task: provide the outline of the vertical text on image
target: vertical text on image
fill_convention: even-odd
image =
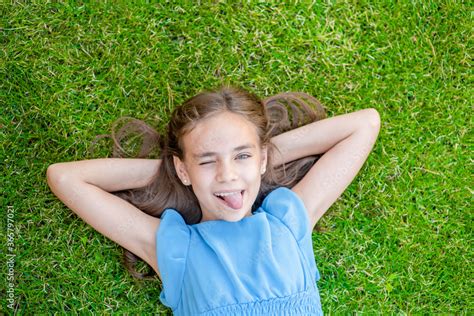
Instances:
[[[15,248],[15,241],[14,218],[14,210],[13,206],[7,206],[7,258],[6,262],[7,266],[7,276],[6,280],[7,284],[7,296],[8,308],[13,309],[15,304],[14,289],[14,276],[15,256],[16,256],[14,252]]]

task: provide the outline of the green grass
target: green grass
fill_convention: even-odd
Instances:
[[[156,281],[139,282],[132,279],[122,267],[120,248],[90,228],[53,196],[44,180],[47,166],[56,162],[108,156],[105,141],[94,156],[87,152],[94,135],[107,133],[115,118],[126,115],[141,119],[158,128],[163,128],[171,109],[199,91],[223,83],[239,84],[263,97],[284,91],[303,91],[320,98],[332,116],[370,107],[378,109],[382,120],[381,132],[373,151],[357,177],[319,224],[313,238],[316,258],[322,277],[318,284],[325,313],[433,313],[470,314],[474,312],[472,282],[472,160],[468,146],[472,144],[472,24],[472,8],[460,1],[331,1],[274,6],[262,4],[141,5],[97,4],[42,4],[19,1],[12,4],[0,4],[0,85],[2,170],[2,253],[7,253],[7,205],[14,211],[15,309],[20,314],[80,312],[170,314],[159,302],[160,282]],[[2,311],[12,313],[5,298],[7,287],[5,281],[2,285]],[[7,277],[7,265],[2,263],[2,281]]]

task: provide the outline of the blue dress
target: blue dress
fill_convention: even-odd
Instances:
[[[163,286],[160,296],[161,302],[172,309],[173,315],[322,315],[319,293],[316,283],[320,277],[315,262],[309,220],[302,201],[291,189],[279,187],[268,194],[260,206],[252,215],[237,222],[229,222],[221,220],[208,221],[192,225],[187,225],[180,214],[173,209],[166,209],[162,215],[160,225],[156,234],[157,258]]]

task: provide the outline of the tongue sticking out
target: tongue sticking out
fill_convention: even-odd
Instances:
[[[223,199],[228,206],[234,209],[239,209],[242,207],[243,201],[242,192],[240,192],[238,193],[226,196],[223,197]]]

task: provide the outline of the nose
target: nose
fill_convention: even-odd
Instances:
[[[218,163],[216,176],[216,180],[219,182],[230,182],[235,180],[238,179],[238,173],[235,166],[232,162],[226,162],[222,161]]]

